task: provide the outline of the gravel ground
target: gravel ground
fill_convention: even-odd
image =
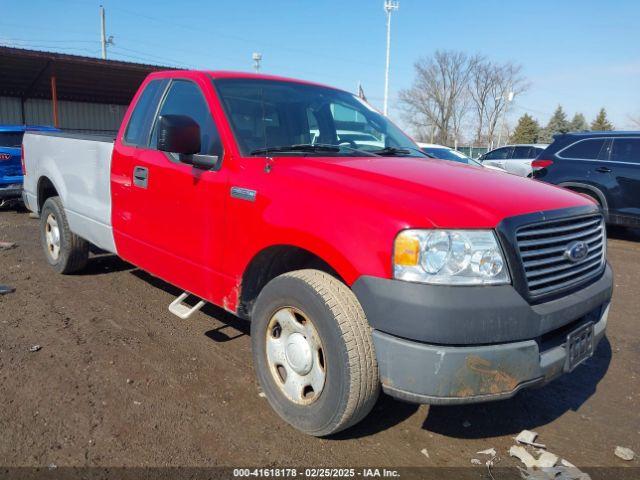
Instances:
[[[484,405],[433,407],[404,404],[383,395],[372,413],[359,425],[331,439],[317,439],[300,434],[280,420],[260,395],[252,369],[248,324],[219,309],[209,306],[186,322],[171,315],[166,308],[179,291],[111,255],[96,255],[83,275],[57,276],[46,264],[38,242],[38,223],[24,212],[0,211],[0,241],[16,241],[16,248],[0,252],[0,283],[15,286],[16,292],[0,297],[0,466],[218,466],[468,466],[476,451],[494,447],[502,458],[501,467],[519,464],[506,453],[521,429],[536,430],[549,450],[581,467],[606,466],[639,466],[639,461],[624,462],[613,455],[618,444],[640,453],[640,348],[638,316],[640,309],[640,232],[618,229],[610,231],[609,258],[615,273],[615,289],[607,337],[599,346],[594,357],[570,374],[541,389],[523,392],[513,399]],[[31,353],[34,344],[42,348]]]

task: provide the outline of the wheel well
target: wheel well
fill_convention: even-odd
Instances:
[[[602,194],[595,190],[587,187],[583,187],[575,185],[568,185],[564,187],[577,193],[581,193],[587,195],[595,200],[601,208],[606,209],[607,207],[606,200]]]
[[[41,177],[38,182],[37,190],[38,212],[40,212],[43,206],[47,199],[51,197],[58,196],[58,193],[55,187],[49,178],[45,177]]]
[[[297,270],[309,268],[323,271],[343,281],[339,274],[326,262],[316,255],[304,249],[289,245],[278,245],[264,249],[253,258],[245,270],[242,279],[240,299],[238,314],[244,318],[250,318],[255,300],[264,286],[272,279],[282,274]]]

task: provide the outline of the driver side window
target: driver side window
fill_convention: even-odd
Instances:
[[[199,88],[195,83],[185,80],[175,80],[171,84],[158,113],[158,117],[167,114],[185,115],[190,117],[197,122],[200,128],[201,142],[201,150],[199,153],[205,155],[222,155],[222,147],[220,138],[207,103]],[[151,148],[156,148],[157,142],[157,129],[158,123],[156,119],[151,139]]]

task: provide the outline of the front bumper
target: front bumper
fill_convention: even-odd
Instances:
[[[612,273],[608,264],[602,277],[581,290],[552,301],[530,306],[511,286],[489,287],[450,287],[419,284],[363,276],[352,286],[374,330],[373,337],[383,389],[390,395],[416,403],[445,404],[471,403],[509,398],[525,387],[541,385],[563,374],[566,356],[564,344],[566,335],[587,322],[594,322],[594,341],[596,345],[605,335],[609,304],[612,293]]]
[[[5,200],[9,199],[20,198],[22,194],[22,185],[18,184],[11,184],[9,185],[0,185],[0,200]]]

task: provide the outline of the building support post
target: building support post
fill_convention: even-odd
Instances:
[[[21,102],[21,123],[24,125],[26,125],[25,105],[25,98],[23,97],[22,96],[20,100]]]
[[[57,93],[56,76],[51,74],[51,91],[52,101],[53,123],[54,127],[59,127],[58,116],[58,108]]]

